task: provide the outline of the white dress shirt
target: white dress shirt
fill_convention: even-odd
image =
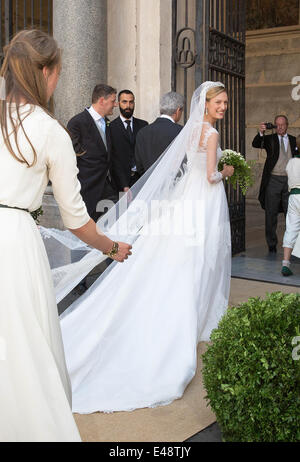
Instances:
[[[106,129],[106,122],[104,117],[102,117],[92,106],[89,108],[87,108],[88,111],[94,120],[97,126],[105,133]]]
[[[104,144],[107,150],[106,130],[106,121],[104,117],[102,117],[92,106],[89,108],[87,108],[88,111],[92,117],[97,127],[102,138]]]
[[[174,119],[170,116],[165,114],[161,114],[160,117],[160,118],[164,118],[168,119],[174,123],[175,123]]]
[[[286,133],[285,135],[281,136],[282,135],[278,135],[279,144],[280,146],[281,140],[282,136],[283,137],[283,138],[285,149],[287,152],[289,141],[288,134]]]
[[[133,117],[132,117],[129,119],[127,119],[121,115],[120,114],[120,118],[123,123],[125,129],[127,130],[128,123],[127,125],[126,120],[130,120],[130,126],[133,133]]]

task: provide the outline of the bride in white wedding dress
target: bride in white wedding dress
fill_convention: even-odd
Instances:
[[[82,413],[124,411],[167,404],[180,397],[195,374],[197,362],[197,342],[209,340],[212,329],[217,327],[219,321],[227,308],[231,273],[231,237],[227,201],[222,179],[233,174],[233,167],[225,166],[222,172],[216,171],[221,152],[218,142],[219,136],[212,124],[224,117],[228,102],[226,90],[221,82],[206,82],[194,93],[189,121],[153,171],[141,190],[145,192],[156,174],[161,174],[173,162],[186,162],[182,175],[164,189],[167,182],[167,174],[157,198],[167,200],[167,204],[175,204],[174,212],[143,221],[142,226],[135,223],[139,230],[138,237],[133,244],[132,257],[121,265],[113,263],[95,284],[60,317],[67,366],[72,384],[73,412]]]

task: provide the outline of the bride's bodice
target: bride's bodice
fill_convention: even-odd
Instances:
[[[187,151],[187,165],[190,171],[200,171],[204,174],[206,174],[206,170],[207,152],[209,138],[214,134],[218,135],[218,131],[210,124],[207,122],[203,122],[201,135],[199,144],[198,142],[196,146],[191,145]],[[217,158],[216,167],[217,171],[217,164],[222,156],[222,151],[218,143],[216,150]]]

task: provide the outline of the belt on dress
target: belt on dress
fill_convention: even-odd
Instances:
[[[290,192],[290,194],[300,194],[300,188],[292,188]]]
[[[10,206],[6,205],[0,204],[0,208],[16,209],[19,210],[25,211],[29,213],[29,210],[27,209],[25,209],[17,207]]]

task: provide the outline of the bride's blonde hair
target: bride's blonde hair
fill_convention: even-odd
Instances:
[[[218,85],[220,86],[215,86],[209,89],[206,94],[206,101],[208,102],[215,97],[220,94],[224,92],[227,92],[225,87]]]
[[[5,80],[6,100],[0,101],[0,122],[3,138],[6,146],[11,154],[17,161],[27,164],[28,167],[32,167],[36,163],[37,157],[36,152],[24,129],[22,122],[33,110],[33,106],[40,106],[52,117],[48,110],[47,87],[46,81],[43,72],[43,68],[47,67],[51,73],[56,67],[60,70],[61,64],[61,52],[54,38],[41,31],[33,29],[20,31],[4,49],[4,60],[1,68],[0,75]],[[20,127],[33,151],[33,160],[30,164],[23,155],[18,144],[17,134]],[[13,128],[12,132],[17,150],[17,153],[14,152],[8,131],[7,119],[8,117]],[[20,115],[20,106],[25,102],[32,106],[25,114]],[[14,109],[17,115],[17,121],[11,116]],[[13,109],[11,104],[13,102]]]

